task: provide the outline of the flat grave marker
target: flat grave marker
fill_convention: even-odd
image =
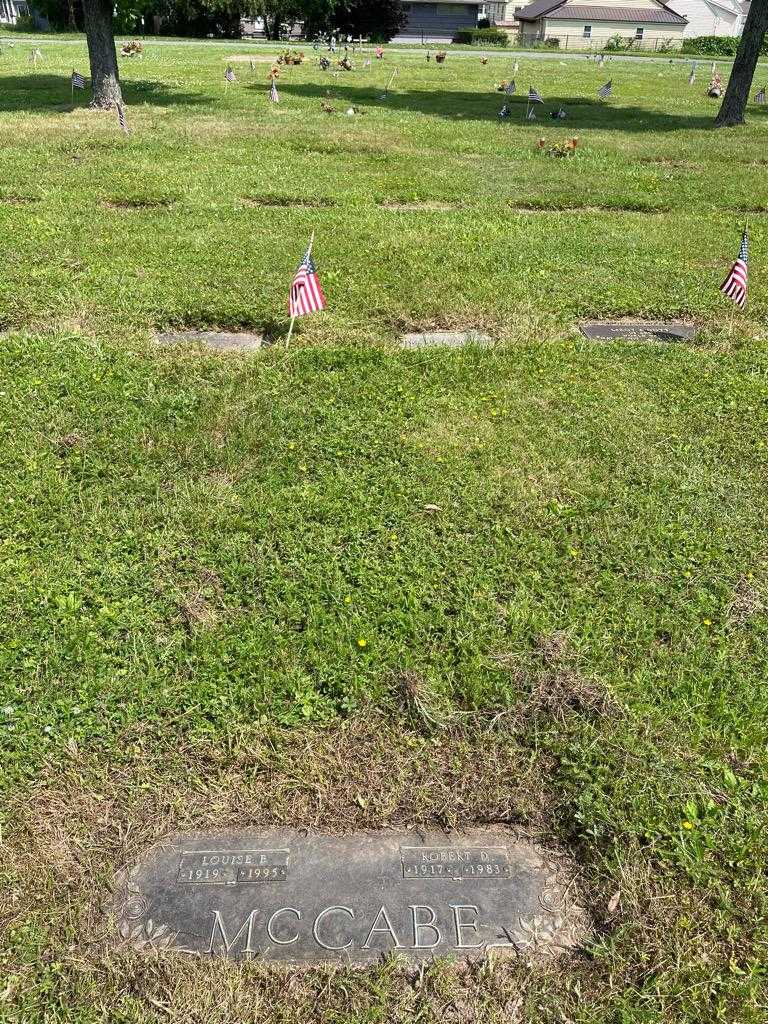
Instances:
[[[585,336],[593,340],[629,340],[652,341],[695,341],[697,331],[695,326],[681,322],[629,321],[617,322],[591,321],[580,324],[580,329]]]
[[[260,350],[264,343],[263,335],[246,332],[181,331],[159,332],[156,336],[157,343],[163,346],[171,346],[195,342],[211,349],[223,352],[247,352]]]
[[[585,932],[585,915],[572,900],[569,869],[564,861],[506,830],[476,830],[460,835],[405,833],[360,833],[340,837],[277,830],[174,838],[153,848],[134,866],[121,872],[112,912],[117,940],[149,953],[167,949],[198,956],[275,960],[306,964],[333,961],[364,966],[391,952],[416,961],[438,956],[453,957],[550,953],[577,946]]]
[[[404,334],[401,339],[401,349],[414,349],[438,347],[459,348],[469,345],[487,346],[492,344],[492,339],[488,335],[474,331],[460,332],[440,331],[432,332],[416,332]]]

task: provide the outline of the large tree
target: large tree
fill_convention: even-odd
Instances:
[[[407,14],[404,4],[399,0],[338,0],[334,13],[335,23],[342,32],[351,34],[355,37],[360,36],[369,37],[375,40],[389,41],[407,22]]]
[[[768,0],[753,0],[744,27],[741,39],[724,98],[715,123],[716,127],[730,127],[744,123],[744,116],[754,75],[763,41],[768,27]]]
[[[92,85],[92,93],[91,106],[98,108],[111,108],[122,101],[114,36],[113,13],[113,0],[83,0],[84,25],[87,38]]]

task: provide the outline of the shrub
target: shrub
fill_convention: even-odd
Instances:
[[[659,39],[655,47],[655,52],[662,54],[670,54],[678,52],[681,48],[679,43],[676,43],[674,39],[671,38]]]
[[[549,37],[544,40],[544,47],[548,49],[559,49],[560,45],[560,39],[557,37]]]
[[[631,44],[631,40],[620,35],[616,34],[607,40],[603,49],[606,51],[616,51],[628,49]]]
[[[479,18],[477,28],[480,29],[486,29],[491,28],[491,24],[489,18]]]
[[[702,36],[684,40],[682,48],[682,52],[711,56],[719,56],[724,57],[735,56],[740,40],[735,37]]]
[[[505,31],[494,28],[477,28],[475,29],[458,29],[454,36],[453,42],[461,44],[477,44],[504,47],[508,45],[509,39]]]
[[[3,31],[10,32],[16,32],[26,34],[40,33],[45,30],[38,29],[36,25],[35,20],[32,16],[25,14],[19,14],[15,24],[2,24]]]

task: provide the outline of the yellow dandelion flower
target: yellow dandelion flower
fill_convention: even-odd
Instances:
[[[367,640],[364,638],[358,638],[357,643],[360,648],[364,648],[367,647]]]
[[[682,824],[682,828],[689,831],[693,829],[694,827],[693,823],[687,820],[683,820],[681,824]]]

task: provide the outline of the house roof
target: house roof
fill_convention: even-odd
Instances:
[[[708,6],[718,8],[733,15],[741,13],[741,4],[736,0],[707,0]]]
[[[546,15],[548,20],[558,20],[571,19],[580,20],[630,22],[638,24],[670,24],[683,25],[687,24],[687,19],[666,8],[653,8],[641,9],[606,6],[589,6],[569,5],[560,7]]]
[[[576,20],[633,22],[639,24],[673,24],[682,25],[687,24],[687,19],[677,14],[664,4],[660,2],[643,9],[625,8],[618,6],[607,6],[565,5],[567,0],[533,0],[535,1],[516,13],[517,21],[534,21],[544,17],[551,20],[560,20],[569,19]]]

